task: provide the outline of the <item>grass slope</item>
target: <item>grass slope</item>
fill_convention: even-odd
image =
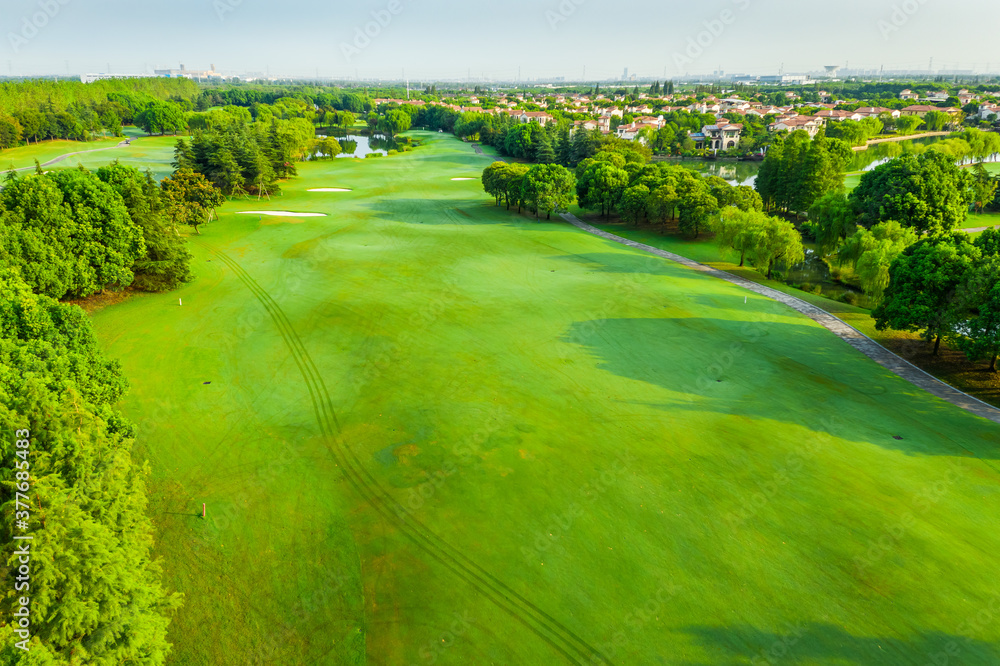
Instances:
[[[153,512],[168,584],[188,596],[172,627],[175,664],[279,664],[583,663],[592,647],[617,664],[746,664],[759,655],[807,664],[924,663],[953,644],[970,664],[1000,660],[1000,625],[994,622],[1000,590],[998,430],[891,375],[803,316],[738,288],[553,222],[538,223],[494,207],[475,182],[451,182],[490,163],[450,136],[416,133],[428,142],[414,152],[383,159],[306,164],[274,202],[234,202],[194,245],[197,280],[177,293],[138,297],[96,312],[94,320],[108,354],[121,359],[134,387],[123,408],[142,425],[142,451],[152,463]],[[325,218],[263,218],[233,213],[262,209],[328,213]],[[306,193],[316,187],[352,187],[352,193]]]

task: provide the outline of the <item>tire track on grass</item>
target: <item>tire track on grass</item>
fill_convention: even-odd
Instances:
[[[221,251],[203,242],[198,242],[230,268],[267,311],[290,352],[304,379],[321,433],[327,439],[327,448],[355,491],[390,524],[395,524],[404,535],[420,549],[529,629],[572,663],[611,664],[610,660],[567,627],[471,560],[405,511],[378,482],[366,468],[351,447],[339,440],[340,426],[324,381],[307,350],[280,306],[237,262]]]

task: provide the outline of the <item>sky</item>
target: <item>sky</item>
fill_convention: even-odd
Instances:
[[[568,80],[608,80],[621,78],[626,67],[630,75],[663,79],[725,71],[725,75],[817,72],[826,64],[872,69],[1000,71],[1000,53],[992,48],[1000,16],[998,0],[855,0],[821,3],[786,0],[719,0],[676,2],[645,0],[507,0],[500,2],[437,0],[365,0],[350,3],[313,0],[172,0],[154,3],[131,0],[0,0],[0,75],[110,73],[137,74],[161,68],[216,69],[224,73],[267,73],[278,76],[411,80],[414,84],[438,79],[523,80],[564,77]]]

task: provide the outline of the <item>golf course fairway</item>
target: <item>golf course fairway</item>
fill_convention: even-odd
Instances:
[[[491,161],[449,135],[412,132],[424,145],[389,158],[307,162],[272,200],[233,200],[191,241],[196,279],[175,293],[138,296],[95,312],[93,319],[106,354],[121,361],[133,388],[121,408],[140,425],[138,453],[150,461],[151,512],[167,587],[186,596],[169,632],[175,664],[860,664],[997,663],[1000,659],[1000,428],[943,402],[889,373],[802,315],[730,284],[580,231],[561,221],[543,222],[499,208],[472,178]],[[324,214],[320,217],[238,215],[267,210]]]

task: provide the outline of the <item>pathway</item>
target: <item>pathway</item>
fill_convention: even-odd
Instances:
[[[131,144],[131,140],[127,139],[114,146],[98,149],[68,153],[48,161],[39,166],[44,167],[51,166],[73,156],[87,153],[100,152],[130,146]],[[15,172],[35,169],[35,166],[29,166],[16,169],[14,169]]]
[[[918,387],[936,396],[983,418],[1000,424],[1000,410],[960,391],[941,381],[893,353],[859,331],[833,315],[801,299],[676,254],[623,238],[596,228],[567,213],[560,217],[582,230],[595,235],[675,262],[726,281],[782,303],[812,319],[835,334],[854,348],[889,370]]]

